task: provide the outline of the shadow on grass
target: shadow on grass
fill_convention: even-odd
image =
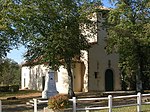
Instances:
[[[25,95],[33,93],[41,93],[41,91],[31,90],[20,90],[17,92],[0,92],[0,97],[6,97],[20,95]]]

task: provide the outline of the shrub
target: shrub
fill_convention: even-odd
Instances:
[[[20,91],[19,90],[19,85],[12,85],[10,86],[9,87],[9,91],[14,92]]]
[[[9,86],[0,86],[0,92],[8,92],[9,90]]]
[[[69,106],[69,100],[68,96],[59,94],[54,96],[53,96],[49,98],[48,103],[48,108],[52,109],[53,111],[60,110],[66,108],[70,107]]]
[[[8,86],[0,86],[0,92],[15,92],[19,91],[19,85],[12,85]]]

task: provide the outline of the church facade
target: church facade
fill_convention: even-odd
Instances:
[[[74,81],[73,83],[74,85],[74,91],[77,92],[101,91],[108,91],[121,90],[121,81],[119,67],[118,68],[119,55],[114,53],[110,54],[107,54],[106,49],[105,51],[106,45],[107,33],[105,29],[100,26],[102,26],[102,22],[98,22],[97,24],[98,30],[96,36],[90,40],[91,46],[91,48],[87,51],[80,51],[84,54],[83,55],[80,60],[80,61],[74,63],[74,65],[72,69]],[[37,90],[42,90],[44,89],[45,81],[45,75],[49,72],[51,72],[46,65],[43,64],[30,67],[24,64],[22,65],[21,84],[21,88],[23,89],[25,88]],[[68,91],[68,79],[67,70],[62,66],[60,66],[59,70],[55,72],[55,79],[57,91],[60,93],[67,93]],[[98,14],[95,14],[95,20],[104,21],[103,15],[100,11]]]

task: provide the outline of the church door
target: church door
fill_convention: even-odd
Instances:
[[[44,90],[45,86],[45,76],[42,76],[42,90]]]
[[[105,73],[105,90],[108,91],[113,91],[114,90],[113,85],[114,84],[113,79],[113,71],[111,69],[107,69]]]

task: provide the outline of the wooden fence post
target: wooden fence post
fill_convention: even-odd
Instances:
[[[37,112],[37,99],[33,99],[34,103],[34,112]]]
[[[109,111],[107,112],[112,112],[112,95],[109,95],[108,98],[108,105]]]
[[[0,112],[2,112],[2,103],[0,99]]]
[[[76,97],[73,97],[73,112],[76,112]]]
[[[91,112],[89,110],[85,110],[85,112]],[[85,108],[87,108],[86,106]]]
[[[141,97],[142,99],[141,95],[142,96],[140,92],[137,94],[137,112],[141,112]]]

